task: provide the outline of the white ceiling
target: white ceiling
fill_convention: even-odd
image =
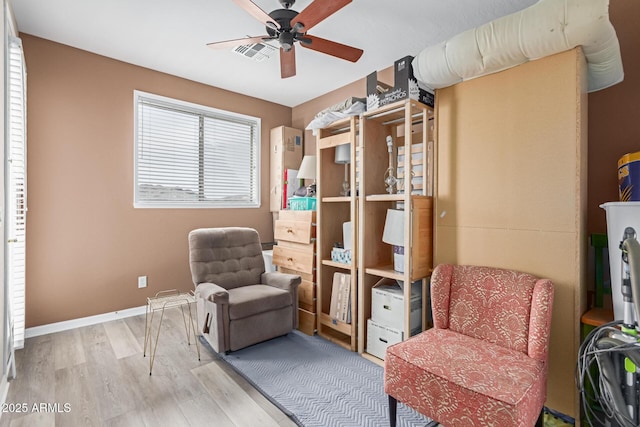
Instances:
[[[260,63],[228,51],[217,51],[207,47],[206,43],[266,34],[264,26],[249,15],[231,0],[11,0],[19,31],[133,64],[292,107],[359,79],[376,70],[384,69],[403,56],[417,54],[424,48],[442,41],[460,32],[532,5],[537,0],[356,0],[311,29],[309,34],[363,49],[365,53],[356,64],[296,46],[297,76],[286,79],[280,79],[278,54]],[[278,0],[253,0],[267,13],[281,7]],[[301,11],[313,0],[298,0],[292,9]]]

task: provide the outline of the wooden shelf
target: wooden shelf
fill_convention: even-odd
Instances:
[[[365,267],[365,273],[374,275],[382,277],[402,281],[406,279],[404,273],[394,270],[393,265],[382,265],[384,266]]]
[[[324,197],[320,200],[325,203],[347,203],[351,201],[351,197],[349,196],[331,196],[327,197]]]
[[[433,206],[431,173],[433,152],[428,142],[434,141],[432,124],[434,115],[431,107],[410,99],[392,103],[375,110],[364,113],[360,125],[359,144],[360,154],[360,195],[358,206],[358,248],[358,350],[364,357],[382,365],[383,360],[367,352],[369,332],[375,335],[376,331],[369,331],[369,320],[372,316],[372,288],[383,279],[408,283],[421,281],[422,299],[421,321],[423,329],[427,323],[425,318],[428,300],[427,281],[433,265]],[[394,270],[394,254],[391,246],[382,241],[388,209],[402,210],[404,241],[404,273]],[[387,194],[384,180],[390,162],[387,141],[390,136],[392,143],[391,156],[393,160],[394,176],[398,177],[399,152],[403,156],[401,170],[403,181],[395,188],[402,193]],[[402,330],[404,337],[409,337],[416,326],[411,319],[411,294],[413,286],[403,286],[403,293]],[[414,187],[413,177],[408,173],[415,168],[423,178],[419,187]],[[417,190],[420,194],[410,194]]]
[[[337,262],[330,260],[325,259],[321,261],[321,264],[324,265],[333,267],[347,270],[351,270],[353,267],[353,265],[344,263]]]
[[[321,312],[319,319],[319,335],[351,351],[355,351],[355,341],[351,338],[354,336],[355,328],[355,320],[350,324],[331,319],[329,315]]]
[[[351,347],[350,341],[350,337],[335,331],[335,330],[324,328],[324,330],[318,332],[318,335],[350,351],[355,351]]]
[[[323,129],[325,137],[328,135],[340,133],[346,133],[351,131],[351,123],[352,117],[344,117],[346,118],[339,119],[335,121]]]
[[[374,194],[365,196],[365,201],[378,202],[402,202],[406,201],[407,197],[403,194],[399,194]],[[411,199],[425,198],[429,198],[430,196],[415,194],[413,194],[408,197]]]
[[[402,194],[371,194],[373,195],[369,195],[365,196],[365,200],[368,201],[404,201],[405,199],[404,195]]]
[[[352,117],[340,120],[317,132],[317,194],[318,200],[317,247],[318,285],[318,335],[351,350],[356,350],[370,360],[382,365],[382,360],[366,352],[367,321],[371,316],[372,287],[383,278],[411,283],[421,279],[423,286],[423,328],[425,324],[424,315],[429,296],[424,290],[432,268],[433,212],[433,200],[428,177],[433,166],[426,155],[429,141],[434,141],[432,128],[433,108],[408,98],[362,114],[360,118]],[[394,271],[392,247],[381,240],[388,208],[404,208],[405,254],[405,273]],[[333,277],[337,273],[349,274],[351,278],[351,325],[334,320],[330,316]],[[386,141],[387,136],[392,136],[395,168],[398,159],[397,152],[403,150],[411,159],[403,157],[405,164],[401,168],[404,180],[397,188],[402,194],[387,194],[383,177],[389,165]],[[343,222],[352,222],[352,265],[331,261],[331,249],[335,242],[343,241],[342,226]],[[340,196],[345,171],[344,165],[335,164],[336,147],[350,143],[352,160],[349,166],[348,178],[352,191],[350,196]],[[410,298],[411,286],[405,286],[405,300],[404,336],[410,336]],[[425,187],[414,187],[408,173],[414,165],[418,166]],[[419,151],[415,144],[421,144],[422,161],[418,155],[414,160],[412,153]],[[409,194],[417,189],[421,194]]]
[[[326,313],[321,313],[320,318],[320,324],[330,326],[330,328],[343,334],[347,335],[351,335],[353,327],[353,323],[351,324],[346,323],[333,319]]]
[[[349,133],[338,133],[338,134],[327,136],[320,139],[318,144],[318,148],[323,149],[333,147],[340,145],[346,144],[351,142],[351,137]]]
[[[317,157],[317,258],[318,294],[317,301],[318,323],[318,335],[330,340],[352,351],[357,350],[357,230],[357,202],[356,165],[359,122],[359,117],[348,117],[318,130],[316,149]],[[333,320],[330,315],[332,307],[331,300],[334,295],[334,277],[338,272],[349,276],[351,324]],[[332,261],[331,252],[336,242],[344,242],[345,238],[352,241],[352,264],[347,264]],[[349,144],[351,163],[346,165],[335,163],[336,147]],[[351,192],[349,196],[342,196],[344,178],[350,183]],[[343,236],[343,223],[351,222],[351,236]]]

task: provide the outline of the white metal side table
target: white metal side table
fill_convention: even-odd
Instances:
[[[145,335],[143,357],[147,356],[147,349],[149,352],[149,374],[151,375],[159,338],[159,336],[165,309],[179,307],[182,313],[183,321],[187,338],[187,344],[191,346],[191,332],[193,332],[193,336],[197,350],[198,360],[200,360],[200,353],[191,304],[196,302],[195,296],[193,292],[180,292],[176,290],[160,291],[155,296],[147,298],[147,303],[145,319]],[[160,317],[155,334],[155,343],[153,343],[152,331],[155,313],[160,311]],[[188,311],[188,320],[185,311],[185,306]]]

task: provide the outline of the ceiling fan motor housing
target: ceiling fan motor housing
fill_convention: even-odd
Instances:
[[[290,24],[292,19],[298,15],[298,12],[290,9],[277,9],[268,14],[280,27],[279,31],[268,26],[265,28],[270,36],[277,36],[277,32],[290,32],[292,28]]]
[[[266,30],[269,35],[274,38],[277,38],[281,46],[285,51],[289,51],[292,47],[295,41],[305,34],[297,32],[297,29],[293,29],[290,23],[299,13],[290,9],[277,9],[268,14],[281,28],[276,29],[266,25]]]

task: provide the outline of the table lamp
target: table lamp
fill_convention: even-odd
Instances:
[[[315,195],[316,189],[316,155],[306,155],[303,159],[299,168],[297,176],[298,179],[313,179],[313,184],[307,186],[307,196],[311,196]]]
[[[336,164],[344,164],[344,180],[342,184],[342,190],[340,194],[343,196],[349,196],[350,188],[348,176],[348,165],[351,161],[350,151],[351,147],[350,143],[336,146],[335,153],[335,160],[334,160]]]
[[[388,209],[382,238],[383,242],[393,245],[394,263],[394,270],[400,272],[404,272],[404,211],[400,210]]]

